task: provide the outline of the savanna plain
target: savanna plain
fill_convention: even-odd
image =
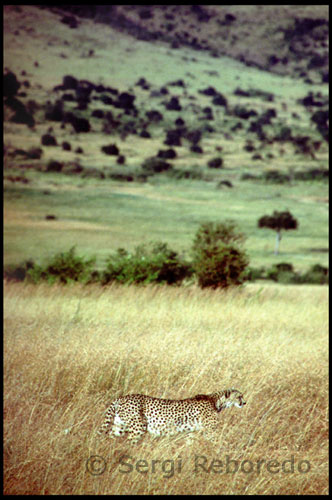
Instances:
[[[243,289],[226,292],[190,288],[69,286],[27,285],[10,283],[5,285],[4,450],[5,494],[214,494],[218,492],[225,494],[328,494],[327,287],[265,286],[249,285]],[[222,412],[215,443],[207,441],[199,432],[190,445],[184,437],[154,439],[148,436],[136,445],[129,445],[124,437],[114,440],[97,436],[96,431],[111,400],[123,394],[138,393],[174,399],[209,393],[233,386],[244,392],[247,404],[243,409],[233,408]]]

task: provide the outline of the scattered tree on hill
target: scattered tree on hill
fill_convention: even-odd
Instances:
[[[274,252],[276,256],[279,252],[279,247],[282,236],[281,235],[281,230],[294,230],[298,228],[298,222],[289,211],[280,212],[274,211],[272,215],[265,215],[261,217],[258,221],[258,227],[261,228],[265,227],[276,231],[276,239],[275,250]]]

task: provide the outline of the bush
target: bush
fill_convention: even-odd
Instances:
[[[325,181],[329,181],[329,170],[324,168],[312,168],[312,169],[300,171],[294,173],[294,178],[295,180],[308,181],[316,180],[320,181],[324,180]]]
[[[295,274],[292,264],[286,263],[280,263],[274,265],[269,269],[267,270],[266,274],[266,278],[272,280],[276,282],[291,283],[293,278],[294,278]]]
[[[290,127],[286,126],[282,126],[279,131],[276,135],[274,139],[277,141],[281,141],[282,142],[291,140],[292,136],[292,131]]]
[[[114,281],[129,284],[133,283],[140,284],[156,283],[165,284],[178,284],[182,282],[184,278],[191,276],[192,272],[190,265],[180,258],[176,252],[170,249],[166,243],[158,242],[138,246],[132,254],[121,248],[109,257],[106,269],[102,277],[102,284],[106,284]]]
[[[243,253],[234,247],[230,247],[226,245],[221,244],[212,254],[203,256],[200,262],[196,262],[195,268],[197,275],[199,286],[202,288],[208,287],[215,288],[226,288],[233,285],[241,285],[245,280],[244,271],[248,263],[247,259]]]
[[[124,181],[131,182],[138,179],[135,178],[134,174],[130,174],[130,173],[114,171],[115,172],[112,172],[107,176],[111,179],[118,181]],[[146,180],[146,178],[143,179]]]
[[[37,283],[42,280],[45,280],[51,284],[57,282],[66,284],[74,281],[81,282],[86,282],[90,279],[92,267],[95,262],[95,258],[84,260],[84,258],[75,255],[75,247],[73,247],[67,252],[59,253],[54,256],[48,264],[41,266],[34,264],[26,271],[26,279],[35,283]]]
[[[4,279],[8,280],[9,281],[24,281],[26,278],[28,270],[32,269],[35,265],[35,263],[31,260],[29,260],[24,262],[17,267],[11,266],[7,266],[4,270]]]
[[[240,178],[242,180],[258,180],[261,179],[257,176],[253,174],[249,173],[243,173]]]
[[[248,267],[246,273],[246,277],[248,281],[255,281],[259,279],[265,279],[265,275],[266,271],[264,267],[256,268],[252,267]]]
[[[329,276],[328,269],[325,267],[318,264],[316,264],[311,267],[302,277],[303,282],[313,284],[328,284],[329,282]]]
[[[202,168],[198,166],[195,166],[184,169],[178,168],[174,168],[168,172],[167,171],[167,175],[171,178],[173,178],[179,180],[186,179],[205,180],[206,176]]]
[[[160,158],[156,157],[150,157],[145,160],[142,165],[142,171],[147,175],[152,175],[166,171],[172,170],[173,166],[168,162]]]
[[[210,168],[222,168],[223,164],[223,160],[221,158],[217,157],[208,161],[207,166]]]
[[[262,179],[266,182],[278,184],[284,184],[290,182],[290,176],[282,173],[277,170],[273,169],[267,171],[262,174]]]
[[[139,14],[140,19],[149,19],[153,17],[153,11],[152,11],[149,9],[144,9],[140,10],[138,14]]]
[[[46,172],[61,172],[63,168],[64,164],[56,160],[50,160],[47,165],[46,168]]]
[[[199,286],[203,288],[207,287],[216,288],[220,287],[225,288],[234,285],[240,285],[247,279],[246,274],[246,268],[249,262],[247,256],[242,248],[242,244],[245,240],[243,233],[238,233],[234,222],[227,221],[223,223],[206,223],[201,225],[197,232],[194,240],[192,249],[193,259],[193,266],[198,279]]]
[[[256,279],[263,279],[272,280],[279,283],[286,284],[328,284],[328,269],[318,264],[311,267],[306,273],[302,274],[295,272],[292,264],[282,262],[274,265],[270,268],[265,270],[263,267],[259,269],[249,268],[247,272],[247,280],[253,281]]]

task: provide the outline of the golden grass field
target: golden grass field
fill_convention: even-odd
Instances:
[[[67,286],[5,284],[4,393],[4,493],[12,494],[328,494],[328,410],[327,287],[250,285],[242,289],[227,291],[209,291],[196,288]],[[149,436],[136,445],[131,445],[123,438],[112,440],[95,436],[110,400],[127,393],[144,393],[152,396],[179,399],[220,390],[234,386],[245,394],[247,405],[242,409],[233,408],[220,413],[220,426],[216,444],[197,434],[191,446],[185,437],[153,439]]]

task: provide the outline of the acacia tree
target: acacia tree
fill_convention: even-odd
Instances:
[[[276,256],[279,252],[279,247],[282,236],[281,235],[281,230],[294,230],[298,228],[298,222],[289,211],[280,212],[274,211],[272,215],[265,215],[261,217],[258,221],[258,227],[261,228],[266,227],[275,231],[276,231],[276,239],[275,250],[274,252]]]

